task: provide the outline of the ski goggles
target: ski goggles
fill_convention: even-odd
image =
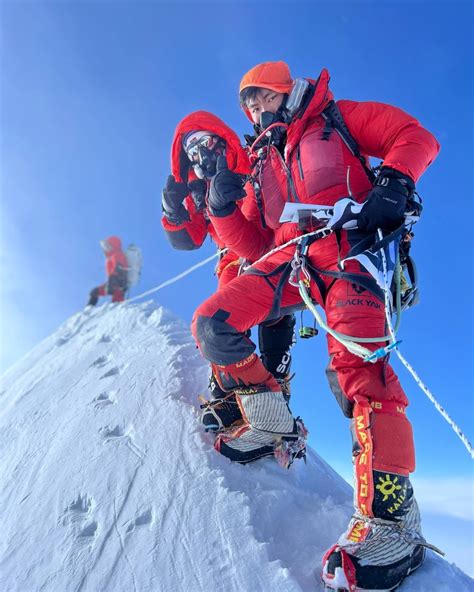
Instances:
[[[217,143],[218,137],[207,132],[195,132],[186,136],[183,142],[183,147],[190,161],[194,162],[198,161],[201,148],[213,149]]]

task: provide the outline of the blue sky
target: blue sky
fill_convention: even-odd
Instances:
[[[160,226],[160,193],[169,171],[169,147],[176,122],[192,110],[204,109],[217,113],[241,135],[250,129],[238,106],[237,87],[243,73],[260,61],[285,59],[295,76],[317,76],[322,66],[330,70],[335,97],[392,103],[417,116],[442,144],[440,156],[417,185],[426,205],[413,245],[422,289],[421,303],[404,315],[400,332],[403,353],[468,436],[474,441],[472,393],[473,287],[472,275],[473,51],[473,11],[471,2],[373,2],[354,3],[332,2],[222,2],[195,2],[37,2],[1,3],[1,199],[0,280],[2,336],[0,366],[3,371],[68,317],[84,306],[89,290],[103,280],[103,258],[97,241],[113,233],[142,246],[146,266],[139,291],[147,290],[213,253],[213,245],[208,241],[199,252],[175,252],[168,245]],[[314,447],[345,476],[350,474],[349,429],[329,391],[324,374],[327,358],[324,335],[309,341],[299,341],[294,350],[293,408],[308,422]],[[415,429],[419,478],[445,488],[448,505],[458,491],[470,489],[471,461],[462,444],[399,363],[393,361],[411,401],[409,413]],[[215,289],[211,265],[156,295],[158,301],[188,321],[197,305]]]

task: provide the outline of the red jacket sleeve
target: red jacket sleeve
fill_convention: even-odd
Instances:
[[[166,235],[170,243],[175,249],[182,250],[191,250],[198,249],[204,241],[208,232],[208,222],[204,215],[203,210],[197,211],[192,197],[189,196],[185,198],[184,205],[190,216],[190,220],[186,221],[179,225],[175,225],[169,222],[164,215],[161,221]]]
[[[255,261],[267,252],[273,244],[273,233],[269,228],[264,229],[262,225],[262,220],[253,189],[250,183],[246,183],[245,189],[247,196],[242,200],[237,202],[238,206],[232,213],[224,217],[219,217],[210,215],[210,220],[217,234],[223,243],[240,257],[243,257],[251,262]]]
[[[416,182],[438,154],[440,147],[436,139],[430,132],[423,128],[415,118],[398,108],[386,104],[374,102],[357,102],[346,100],[341,100],[337,103],[346,124],[351,134],[357,142],[361,153],[371,156],[381,158],[384,166],[390,167],[410,177]]]

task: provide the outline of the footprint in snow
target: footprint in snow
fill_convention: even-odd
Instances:
[[[91,367],[96,367],[100,368],[106,365],[107,364],[109,360],[108,356],[101,356],[95,360],[91,365]]]
[[[117,442],[124,443],[135,456],[141,461],[143,461],[147,453],[146,449],[142,449],[135,441],[133,437],[133,431],[134,433],[133,425],[125,426],[118,424],[114,426],[105,426],[99,429],[99,432],[104,440],[103,444],[106,444],[110,442]]]
[[[137,528],[151,524],[153,520],[153,512],[151,508],[149,508],[139,515],[133,520],[128,523],[126,530],[127,533],[131,533]]]
[[[120,369],[117,367],[113,367],[103,375],[99,378],[102,379],[118,375],[119,373],[120,375]]]
[[[68,530],[70,534],[78,543],[85,544],[92,544],[98,530],[98,523],[94,520],[92,515],[95,505],[94,500],[85,494],[78,494],[78,496],[69,504],[61,517],[60,521]]]
[[[112,440],[120,438],[128,437],[128,433],[124,426],[119,425],[113,426],[115,427],[107,426],[103,427],[99,429],[99,432],[102,436],[106,442]]]
[[[115,391],[108,392],[104,392],[100,393],[97,397],[93,399],[92,403],[93,403],[95,408],[98,409],[104,408],[104,407],[115,404],[117,400],[115,396]]]
[[[87,494],[83,495],[79,494],[76,499],[71,502],[67,508],[66,512],[74,514],[85,514],[89,513],[92,509],[94,504],[93,499],[88,497]]]

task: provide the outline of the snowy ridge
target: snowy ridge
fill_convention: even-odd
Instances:
[[[338,538],[352,512],[351,489],[317,454],[310,450],[307,465],[299,461],[287,472],[269,459],[245,466],[234,465],[212,450],[212,437],[202,433],[197,420],[197,395],[206,392],[207,368],[197,351],[185,324],[161,307],[148,303],[137,305],[108,305],[76,314],[2,377],[0,417],[2,528],[0,551],[0,590],[11,592],[130,592],[308,592],[322,589],[317,578],[322,554]],[[401,592],[466,592],[474,589],[472,580],[452,565],[430,554],[427,564],[401,587]]]

